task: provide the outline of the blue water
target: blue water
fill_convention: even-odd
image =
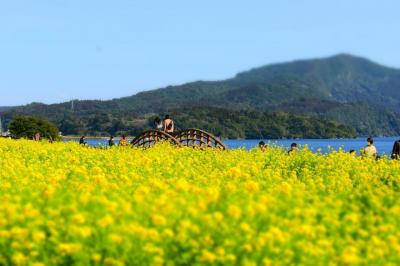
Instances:
[[[290,147],[291,143],[296,143],[301,146],[307,145],[311,150],[316,151],[319,149],[325,153],[330,151],[330,149],[338,150],[340,148],[346,151],[349,151],[353,149],[356,151],[360,151],[366,144],[366,138],[358,138],[354,139],[288,139],[276,140],[264,141],[270,145],[276,145],[288,148]],[[378,137],[374,139],[374,143],[380,155],[387,154],[391,154],[392,149],[394,141],[400,139],[400,137]],[[260,140],[227,140],[223,142],[231,148],[238,148],[243,147],[247,149],[257,146]]]
[[[366,144],[366,138],[358,138],[354,139],[294,139],[272,140],[268,141],[264,140],[267,144],[272,145],[276,145],[288,148],[290,147],[290,144],[294,142],[301,146],[306,144],[311,150],[316,151],[320,148],[322,152],[329,152],[329,150],[333,148],[333,149],[337,150],[341,148],[346,151],[352,150],[353,149],[357,151],[361,150]],[[391,154],[392,149],[394,141],[400,139],[400,137],[378,137],[374,139],[375,145],[380,155],[387,154],[385,155]],[[222,140],[228,147],[232,149],[237,148],[241,148],[250,149],[257,146],[260,140],[256,139],[248,139],[244,140]],[[89,146],[107,146],[108,142],[107,138],[102,139],[85,139]],[[72,140],[65,140],[68,141],[78,141],[78,139],[74,139]],[[118,139],[116,138],[114,143],[118,143]]]

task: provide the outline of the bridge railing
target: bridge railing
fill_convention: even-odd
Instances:
[[[213,135],[203,130],[194,128],[190,128],[175,133],[173,134],[176,139],[178,140],[181,145],[188,146],[207,147],[218,148],[223,150],[227,149],[226,145],[222,143],[223,142]]]
[[[224,150],[228,148],[223,144],[221,140],[209,133],[200,129],[192,128],[187,129],[172,133],[167,133],[162,131],[154,130],[149,130],[143,132],[131,141],[132,146],[142,147],[146,148],[151,146],[160,141],[169,141],[171,144],[179,146],[192,146],[197,147],[204,148],[208,147],[221,149]]]
[[[131,141],[131,145],[139,147],[143,147],[145,148],[153,146],[156,143],[160,141],[169,141],[171,144],[176,145],[180,145],[179,141],[176,138],[165,132],[156,130],[148,130],[143,132]]]

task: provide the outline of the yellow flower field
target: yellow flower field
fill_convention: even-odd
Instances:
[[[226,265],[400,265],[400,198],[399,187],[400,161],[363,159],[341,152],[324,155],[313,153],[305,149],[289,156],[282,148],[269,148],[265,153],[255,150],[204,151],[191,148],[177,148],[164,144],[145,150],[130,148],[97,149],[78,146],[73,143],[44,143],[0,139],[0,265],[201,265],[205,264]]]

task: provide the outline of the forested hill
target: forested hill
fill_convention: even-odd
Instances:
[[[295,61],[288,63],[276,64],[258,68],[237,74],[234,78],[222,81],[207,82],[201,81],[186,84],[179,86],[172,86],[152,91],[142,92],[134,96],[113,100],[120,108],[132,110],[136,112],[147,112],[157,110],[164,110],[177,105],[190,105],[197,103],[237,108],[256,108],[264,110],[272,106],[304,99],[321,99],[343,103],[364,102],[378,107],[387,108],[393,111],[400,112],[400,70],[385,67],[362,58],[343,54],[323,59]]]
[[[10,107],[0,106],[0,112],[5,112],[13,108],[14,107]]]
[[[308,60],[304,60],[264,66],[240,73],[231,79],[220,81],[200,81],[148,91],[142,92],[132,96],[106,101],[74,101],[74,110],[71,110],[71,102],[51,105],[47,105],[36,103],[1,112],[8,118],[18,113],[39,115],[54,121],[61,125],[70,123],[83,130],[94,129],[88,121],[108,119],[118,125],[132,126],[139,123],[143,126],[144,120],[152,114],[164,114],[173,110],[185,109],[195,106],[197,111],[202,108],[217,107],[234,112],[248,110],[255,112],[274,112],[289,113],[328,120],[354,128],[358,135],[400,135],[400,121],[398,114],[400,110],[400,70],[379,65],[366,59],[345,54],[341,54],[327,58]]]

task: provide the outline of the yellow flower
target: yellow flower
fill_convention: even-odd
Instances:
[[[16,238],[25,238],[28,234],[28,233],[27,229],[16,226],[12,227],[10,231],[10,235]]]
[[[253,181],[249,181],[245,183],[245,185],[246,189],[250,192],[258,192],[260,190],[260,186],[257,182]]]
[[[243,246],[243,250],[248,253],[252,251],[253,249],[251,245],[250,244],[246,244]]]
[[[22,253],[20,252],[15,253],[12,257],[12,260],[13,264],[18,265],[23,265],[25,264],[27,260],[26,256]]]
[[[238,206],[234,205],[230,205],[228,208],[228,214],[232,217],[236,219],[239,219],[241,215],[241,210]]]
[[[79,227],[78,231],[80,236],[81,236],[85,238],[86,238],[92,235],[92,228],[88,226],[83,226]]]
[[[106,265],[113,266],[123,266],[124,264],[123,262],[113,258],[107,258],[104,260],[104,264]]]
[[[201,256],[201,261],[207,263],[213,263],[217,260],[217,256],[211,252],[207,250],[203,250]]]
[[[152,244],[149,243],[147,244],[143,247],[143,250],[149,253],[155,253],[153,254],[163,255],[164,253],[163,249]]]
[[[268,258],[264,258],[262,261],[264,266],[269,266],[273,265],[273,262]]]
[[[252,231],[251,228],[251,226],[247,223],[244,222],[240,224],[240,228],[246,233],[248,233]]]
[[[155,214],[155,215],[152,216],[152,220],[155,225],[165,225],[167,222],[166,218],[164,216]]]
[[[37,231],[33,233],[32,238],[35,242],[38,242],[44,240],[46,237],[45,233],[41,231]]]
[[[43,197],[47,198],[47,199],[51,197],[52,197],[56,190],[56,188],[54,186],[50,185],[46,187],[43,192]]]
[[[219,223],[223,221],[224,217],[224,215],[220,212],[215,212],[214,214],[214,218],[217,223]]]
[[[24,212],[25,217],[29,218],[33,218],[39,215],[39,211],[35,209],[32,205],[32,203],[31,205],[30,203],[26,205],[23,212]]]
[[[120,236],[116,234],[110,234],[108,237],[112,243],[113,242],[115,244],[121,244],[123,242],[123,238]]]
[[[62,243],[58,245],[58,249],[60,253],[67,255],[73,254],[76,253],[81,250],[81,245],[77,243]]]
[[[174,232],[170,229],[165,229],[164,231],[163,229],[162,235],[163,237],[168,238],[172,238],[174,236]]]
[[[233,254],[227,254],[226,257],[226,261],[232,263],[234,263],[236,260],[236,256]]]
[[[6,230],[0,230],[0,238],[8,238],[11,234],[11,232]]]
[[[98,222],[99,226],[104,228],[109,226],[113,224],[114,223],[114,219],[109,215],[104,216],[102,219],[101,218]]]
[[[82,214],[78,213],[78,214],[73,215],[72,219],[73,223],[80,224],[86,223],[85,222],[85,216]]]
[[[96,253],[92,255],[92,260],[95,262],[99,262],[101,260],[102,256],[100,254]]]
[[[159,265],[198,263],[202,264],[253,265],[257,263],[267,265],[289,265],[293,263],[323,265],[328,261],[332,264],[349,265],[373,265],[380,261],[395,262],[400,251],[400,235],[396,218],[400,212],[398,201],[398,179],[400,171],[400,161],[383,159],[377,161],[350,156],[343,151],[334,151],[328,154],[317,154],[305,149],[290,157],[284,149],[271,145],[266,151],[235,149],[221,151],[210,149],[174,148],[167,144],[161,144],[145,150],[135,148],[129,149],[117,147],[109,149],[82,147],[73,143],[40,143],[27,140],[7,140],[0,137],[0,265],[61,265],[71,258],[75,264],[82,265],[89,263],[96,265],[125,265],[137,257],[137,263]]]
[[[159,256],[154,256],[153,259],[153,265],[164,265],[164,261],[163,257]]]
[[[342,254],[341,259],[344,264],[349,265],[358,264],[360,261],[360,259],[357,254],[357,249],[354,247],[348,247]]]
[[[220,247],[219,247],[215,249],[215,253],[218,257],[222,257],[225,256],[225,252],[226,253],[224,248]]]

